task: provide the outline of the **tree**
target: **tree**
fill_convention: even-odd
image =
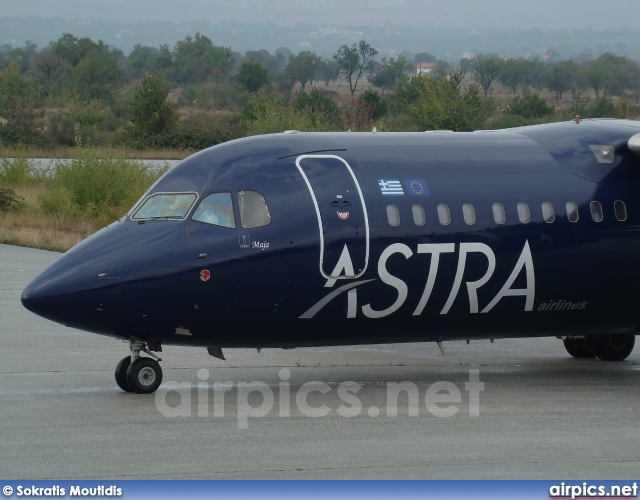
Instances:
[[[69,71],[70,65],[66,60],[56,54],[49,48],[45,48],[31,58],[30,63],[32,73],[36,78],[46,84],[58,83],[62,81]]]
[[[433,63],[437,62],[437,57],[427,52],[422,52],[414,55],[413,58],[414,65],[421,63],[428,63],[433,62]]]
[[[597,97],[600,97],[600,93],[605,90],[612,76],[607,69],[602,63],[602,61],[594,60],[583,63],[584,67],[585,77],[589,84],[593,89]]]
[[[616,95],[621,96],[625,89],[633,89],[633,74],[638,64],[628,58],[616,56],[610,53],[606,53],[599,56],[595,61],[595,65],[600,67],[603,74],[602,85],[605,95]]]
[[[0,115],[6,120],[0,127],[0,139],[10,143],[34,144],[40,141],[43,126],[42,121],[45,112],[41,107],[41,99],[40,90],[36,81],[23,77],[20,66],[17,62],[11,62],[0,75]]]
[[[289,60],[290,55],[292,55],[292,51],[286,47],[278,47],[275,51],[275,56],[278,62],[278,70],[283,70]]]
[[[244,57],[244,61],[251,61],[259,63],[263,65],[268,71],[270,75],[275,75],[281,68],[281,63],[280,59],[276,56],[272,55],[269,51],[264,49],[257,51],[247,51]]]
[[[7,62],[9,63],[14,62],[19,64],[22,73],[26,72],[30,66],[29,64],[30,58],[34,56],[37,52],[37,46],[32,40],[28,40],[23,47],[14,48],[7,53]]]
[[[58,40],[50,43],[49,48],[56,54],[68,62],[71,66],[75,66],[92,51],[108,52],[108,48],[101,40],[97,43],[86,37],[80,39],[69,33],[65,33]]]
[[[340,70],[337,62],[333,60],[323,60],[320,64],[318,71],[321,76],[321,79],[325,82],[325,86],[328,86],[331,81],[335,82],[339,75]]]
[[[250,60],[242,63],[235,77],[235,81],[250,92],[254,92],[267,85],[270,83],[270,79],[268,70],[263,64]]]
[[[157,135],[167,130],[171,130],[175,128],[178,122],[178,113],[176,105],[167,100],[170,89],[169,83],[166,79],[153,75],[147,73],[144,78],[136,89],[129,108],[130,117],[135,126],[145,134],[152,134]]]
[[[333,57],[336,61],[341,72],[344,73],[346,79],[349,83],[351,94],[353,96],[357,87],[358,82],[363,73],[371,67],[373,59],[378,52],[365,41],[361,40],[358,44],[354,43],[350,48],[346,45],[341,46]]]
[[[466,75],[471,69],[472,61],[471,59],[467,58],[461,58],[458,66],[459,70],[460,71]]]
[[[385,89],[393,90],[396,86],[405,76],[406,72],[412,69],[412,65],[407,62],[405,58],[401,55],[395,60],[392,56],[387,62],[387,58],[383,58],[378,66],[376,73],[370,79],[371,84],[382,89],[384,94]]]
[[[589,80],[586,73],[586,69],[584,63],[576,67],[571,79],[570,85],[570,89],[573,99],[575,100],[580,98],[585,90],[589,87]]]
[[[559,61],[551,64],[547,72],[546,85],[548,89],[556,94],[556,100],[562,100],[563,93],[571,88],[572,82],[577,69],[577,63],[571,59],[566,61]]]
[[[471,69],[474,81],[483,89],[484,95],[486,98],[488,90],[499,75],[502,60],[496,55],[486,55],[480,54],[472,60]]]
[[[444,73],[444,74],[448,75],[452,72],[459,72],[459,68],[451,68],[449,63],[447,61],[438,59],[436,63],[436,70],[435,75],[440,75]]]
[[[529,62],[529,85],[539,92],[541,92],[545,85],[546,74],[548,66],[546,63],[536,58],[530,61]]]
[[[170,89],[169,83],[165,78],[147,73],[139,85],[135,89],[134,94],[129,104],[129,110],[130,124],[123,130],[124,142],[134,146],[149,145],[165,145],[167,141],[166,136],[171,133],[178,127],[179,115],[176,105],[167,100]]]
[[[159,52],[158,48],[136,44],[126,60],[126,70],[129,78],[136,79],[140,78],[147,72],[152,70],[151,65],[153,56]]]
[[[160,75],[162,75],[167,79],[173,70],[173,58],[170,50],[168,44],[162,44],[157,52],[152,55],[150,62],[150,72]]]
[[[518,86],[525,88],[528,86],[530,79],[530,66],[527,60],[523,58],[514,59],[510,58],[503,61],[500,66],[500,70],[498,76],[498,80],[504,85],[512,90],[513,94],[516,94]]]
[[[233,53],[229,47],[223,47],[215,46],[209,38],[196,32],[195,38],[188,36],[183,40],[176,43],[174,50],[175,54],[174,61],[174,78],[177,82],[186,83],[197,81],[204,81],[210,78],[215,79],[230,73],[234,66]]]
[[[111,101],[114,91],[127,80],[120,66],[110,53],[99,50],[95,50],[88,53],[77,65],[72,71],[72,80],[78,94],[84,100],[98,99]]]
[[[295,55],[292,54],[289,58],[289,62],[285,68],[294,80],[300,82],[304,90],[307,82],[313,83],[316,72],[320,66],[321,58],[317,56],[309,51],[302,51]]]
[[[274,80],[278,89],[282,92],[286,93],[291,92],[296,82],[295,78],[285,68],[274,77]]]
[[[30,102],[35,103],[38,107],[41,103],[41,87],[38,82],[22,75],[20,65],[16,62],[11,62],[4,71],[0,72],[0,116],[6,117],[10,113],[17,97],[21,102]]]

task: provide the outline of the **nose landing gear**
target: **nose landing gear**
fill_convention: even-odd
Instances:
[[[118,364],[115,371],[115,379],[118,386],[126,392],[134,392],[140,394],[149,394],[155,392],[162,382],[163,373],[159,364],[160,358],[148,350],[145,343],[140,341],[130,340],[129,345],[131,355],[123,358]],[[143,351],[155,359],[140,357],[140,351]]]

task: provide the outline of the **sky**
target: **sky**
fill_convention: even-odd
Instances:
[[[255,22],[273,22],[285,25],[304,23],[335,25],[365,25],[404,24],[417,26],[458,29],[524,29],[534,27],[545,29],[575,29],[590,26],[595,29],[616,28],[626,24],[635,26],[640,18],[640,0],[508,0],[19,0],[0,0],[0,17],[25,17],[60,18],[78,20],[142,21],[182,21],[206,19],[213,23],[222,21]]]

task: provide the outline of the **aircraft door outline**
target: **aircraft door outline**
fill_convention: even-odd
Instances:
[[[339,156],[335,155],[319,155],[310,154],[306,155],[302,155],[296,158],[296,165],[306,184],[315,207],[319,230],[320,240],[320,252],[319,269],[322,276],[327,280],[346,279],[356,279],[363,276],[367,269],[368,265],[370,249],[370,233],[367,209],[361,187],[351,167],[346,160]],[[364,258],[362,269],[358,270],[356,265],[352,266],[353,270],[350,275],[348,271],[348,267],[338,265],[342,260],[342,256],[338,259],[334,271],[325,272],[324,266],[325,262],[325,230],[326,226],[323,222],[323,217],[317,195],[307,174],[302,166],[302,162],[307,159],[320,160],[336,160],[345,167],[338,175],[343,176],[343,180],[352,181],[356,189],[358,198],[362,211],[365,232],[364,241]],[[336,276],[329,274],[337,271],[338,275],[344,270],[344,274]],[[351,205],[350,210],[357,210],[357,207]],[[345,243],[344,248],[348,247]]]

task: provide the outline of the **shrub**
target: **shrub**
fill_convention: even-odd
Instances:
[[[518,96],[514,97],[510,102],[506,110],[506,114],[518,115],[528,119],[531,118],[541,118],[545,116],[552,115],[555,111],[555,107],[551,106],[547,106],[546,101],[537,94],[530,95],[526,95],[522,97]]]
[[[372,119],[377,121],[387,114],[388,110],[388,104],[387,100],[382,97],[377,91],[371,89],[367,89],[359,98],[364,101],[369,107],[371,111]]]
[[[624,118],[628,117],[631,109],[627,103],[621,100],[615,105],[611,99],[601,96],[592,101],[590,97],[583,97],[575,100],[571,108],[571,117],[578,115],[584,118]]]
[[[38,181],[40,179],[40,175],[35,169],[31,160],[22,154],[13,158],[8,158],[4,157],[0,158],[0,184],[15,185],[24,185],[31,184]]]
[[[362,99],[354,99],[344,110],[342,116],[342,128],[354,131],[371,131],[373,127],[373,121],[372,110],[369,104]]]
[[[478,86],[472,86],[463,93],[463,86],[464,74],[457,72],[449,75],[442,73],[435,75],[430,74],[417,76],[400,86],[397,97],[403,111],[414,120],[413,130],[437,130],[470,131],[479,128],[492,112],[491,102],[481,97]]]
[[[174,146],[185,149],[203,149],[224,142],[241,137],[245,136],[245,131],[237,115],[228,113],[201,110],[188,113],[183,119],[181,123],[180,130],[175,139]]]
[[[134,204],[150,185],[162,172],[151,172],[141,161],[129,160],[109,155],[100,159],[90,150],[82,148],[77,157],[67,162],[57,160],[52,169],[50,187],[38,200],[40,207],[48,212],[71,216],[78,216],[95,220],[99,224],[107,224],[121,216]]]
[[[42,138],[44,110],[33,100],[19,96],[14,96],[8,108],[5,113],[6,123],[0,125],[0,140],[9,144],[37,144],[41,142]]]
[[[115,128],[116,118],[112,111],[104,102],[94,99],[88,102],[81,102],[74,98],[70,98],[65,104],[66,108],[50,115],[47,120],[46,135],[53,142],[64,146],[87,145],[107,145],[109,137]]]
[[[325,124],[329,126],[340,122],[340,113],[338,105],[327,92],[320,90],[316,88],[312,88],[309,92],[301,91],[297,96],[293,103],[293,107],[295,111],[305,113],[313,117],[314,121]]]
[[[252,97],[243,111],[243,121],[248,135],[278,133],[287,130],[310,131],[326,131],[330,129],[329,124],[314,120],[313,116],[303,111],[297,111],[288,103],[288,99],[282,95],[275,92],[262,89]]]
[[[24,202],[23,198],[17,195],[12,189],[8,188],[4,188],[0,187],[0,213],[5,212],[12,212],[22,210],[24,207]]]

